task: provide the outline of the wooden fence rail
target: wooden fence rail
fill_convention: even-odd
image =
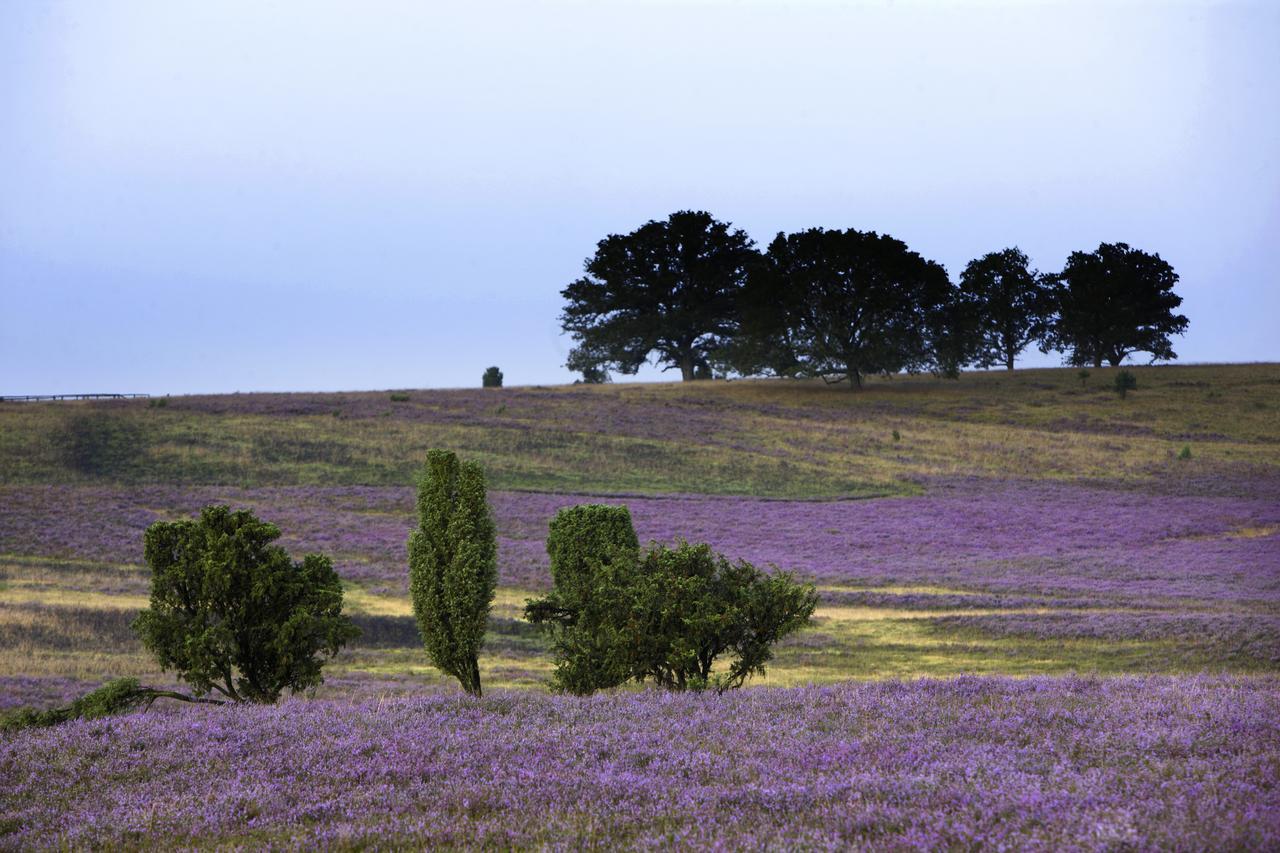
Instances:
[[[0,402],[23,402],[61,400],[119,399],[138,398],[148,398],[150,394],[94,393],[82,393],[76,394],[28,395],[8,395],[0,396]]]

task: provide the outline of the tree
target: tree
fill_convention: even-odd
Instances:
[[[746,233],[701,211],[678,211],[663,221],[650,221],[627,235],[610,235],[598,243],[595,254],[585,262],[585,276],[569,284],[561,293],[568,302],[560,318],[563,329],[571,334],[576,344],[568,364],[575,372],[589,365],[633,375],[651,357],[665,369],[679,369],[685,382],[696,378],[700,370],[709,375],[711,360],[737,330],[737,297],[758,254]]]
[[[526,617],[549,632],[556,657],[555,689],[582,695],[631,681],[653,680],[664,688],[676,690],[714,688],[720,691],[740,686],[750,676],[763,673],[772,656],[772,644],[807,623],[817,601],[813,585],[798,584],[786,573],[767,575],[745,562],[732,563],[705,545],[655,546],[641,554],[626,507],[583,506],[561,511],[553,522],[547,548],[552,557],[553,589],[547,597],[527,602]],[[733,657],[726,671],[712,673],[716,659],[727,653]]]
[[[743,297],[743,339],[735,349],[735,368],[744,373],[767,371],[780,375],[819,376],[829,381],[849,380],[851,388],[860,388],[863,374],[921,370],[937,366],[946,371],[964,362],[966,348],[953,314],[955,294],[944,267],[920,256],[894,237],[869,232],[814,229],[787,235],[780,233],[769,246],[764,263],[752,274]]]
[[[442,450],[430,450],[419,480],[417,504],[420,525],[409,536],[408,547],[411,598],[423,643],[434,666],[457,678],[465,691],[478,697],[481,693],[478,653],[483,641],[497,580],[495,527],[486,499],[484,471],[477,463],[459,461],[454,453]]]
[[[236,702],[274,703],[285,688],[295,693],[322,683],[321,665],[360,632],[342,613],[343,590],[329,558],[307,553],[300,564],[292,561],[282,547],[272,544],[281,534],[275,525],[258,520],[250,511],[212,505],[203,510],[199,519],[153,523],[144,534],[144,555],[153,575],[150,603],[132,625],[164,670],[174,670],[200,696],[213,690]]]
[[[544,598],[526,602],[526,619],[543,627],[550,638],[557,665],[552,687],[563,692],[584,694],[625,683],[632,672],[617,631],[628,619],[629,603],[627,592],[633,581],[639,554],[639,542],[626,506],[582,505],[561,509],[550,523],[547,546],[554,589]]]
[[[500,369],[496,366],[491,366],[485,370],[482,376],[482,387],[487,388],[493,387],[500,388],[503,384],[503,375]]]
[[[1116,367],[1132,352],[1149,352],[1153,361],[1176,359],[1169,336],[1184,334],[1189,322],[1186,316],[1173,313],[1183,300],[1171,290],[1179,278],[1171,266],[1156,254],[1150,254],[1121,243],[1103,243],[1093,253],[1073,252],[1057,279],[1059,283],[1055,290],[1057,313],[1044,347],[1068,351],[1068,364],[1101,367],[1104,360]]]
[[[977,321],[977,343],[974,354],[974,362],[985,368],[1002,362],[1008,370],[1013,370],[1016,356],[1029,344],[1046,338],[1054,310],[1052,284],[1046,277],[1029,268],[1029,259],[1020,249],[1014,247],[990,253],[969,262],[960,277],[960,297],[973,305]]]

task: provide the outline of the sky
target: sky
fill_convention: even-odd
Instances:
[[[762,248],[779,232],[818,226],[888,232],[957,276],[969,259],[1016,244],[1044,271],[1058,271],[1069,253],[1118,240],[1160,255],[1177,269],[1189,331],[1174,343],[1181,362],[1280,361],[1280,2],[877,2],[706,0],[699,2],[347,2],[14,0],[0,4],[0,394],[300,391],[477,386],[486,366],[499,365],[508,385],[570,383],[560,295],[602,238],[684,209],[703,209],[746,230]],[[1029,351],[1019,366],[1055,365],[1061,357]],[[638,379],[679,378],[647,368]]]

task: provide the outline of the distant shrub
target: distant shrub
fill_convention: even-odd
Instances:
[[[1081,369],[1076,374],[1081,386],[1084,387],[1091,375],[1090,371],[1086,369]]]
[[[795,582],[786,572],[767,575],[745,561],[731,562],[705,546],[679,542],[673,549],[658,544],[641,554],[628,511],[624,507],[583,506],[561,511],[553,521],[547,547],[552,559],[553,590],[546,598],[527,602],[526,617],[549,632],[556,657],[555,690],[580,694],[619,685],[628,680],[651,681],[672,690],[712,688],[721,691],[740,686],[750,676],[764,672],[776,641],[806,624],[817,602],[814,586]],[[718,657],[730,655],[728,668],[718,673],[712,671]]]
[[[75,473],[91,477],[124,477],[146,452],[146,437],[139,425],[126,416],[102,411],[93,411],[74,415],[65,421],[60,431],[52,436],[63,465]]]
[[[390,393],[390,400],[393,402],[406,402],[410,401],[410,395],[407,393]]]
[[[258,520],[249,510],[232,511],[224,505],[204,508],[199,519],[154,523],[145,531],[144,556],[153,573],[150,604],[133,622],[137,633],[165,670],[174,670],[199,696],[213,690],[236,702],[274,703],[284,689],[296,692],[321,684],[323,663],[359,632],[342,613],[343,590],[329,558],[307,553],[301,563],[294,563],[282,547],[272,544],[281,534],[277,526]]]
[[[481,693],[478,652],[483,642],[497,578],[496,559],[496,529],[487,503],[484,471],[477,462],[459,462],[454,452],[431,450],[419,479],[417,504],[419,523],[408,539],[410,586],[413,608],[425,648],[434,666],[458,679],[465,691],[478,697]]]
[[[1183,460],[1187,460],[1192,458],[1192,452],[1189,445],[1184,445],[1178,454],[1178,459]]]
[[[894,442],[900,442],[901,436],[899,430],[895,429],[892,432],[892,438]]]
[[[161,397],[159,398],[150,398],[148,401],[148,408],[160,408],[167,407],[169,401],[167,397]]]
[[[1128,391],[1132,390],[1137,387],[1136,377],[1129,370],[1121,370],[1115,377],[1113,387],[1122,399],[1127,396]]]
[[[491,366],[485,370],[482,379],[482,387],[488,388],[493,387],[502,387],[503,383],[503,375],[500,369],[496,366]]]

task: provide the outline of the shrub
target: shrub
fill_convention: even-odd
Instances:
[[[128,711],[147,700],[136,679],[120,677],[74,701],[68,706],[45,710],[22,708],[8,712],[0,721],[0,730],[8,731],[51,726],[74,719],[94,719]]]
[[[419,479],[417,506],[420,523],[408,539],[410,590],[415,614],[425,648],[434,666],[457,678],[468,694],[481,695],[478,653],[483,641],[496,584],[496,531],[486,499],[484,472],[477,463],[460,463],[453,452],[431,450]]]
[[[561,509],[550,523],[547,545],[554,588],[546,598],[526,602],[526,618],[544,628],[550,638],[557,665],[552,684],[557,691],[585,694],[626,682],[632,671],[618,641],[617,628],[626,621],[629,602],[627,595],[638,563],[639,545],[628,508],[622,506],[584,505]]]
[[[503,383],[503,375],[500,369],[496,366],[491,366],[485,370],[482,379],[482,387],[488,388],[493,387],[502,387]]]
[[[1185,444],[1178,454],[1178,459],[1183,460],[1188,460],[1192,458],[1192,452],[1190,446]]]
[[[1076,374],[1083,389],[1091,375],[1090,371],[1086,369],[1081,369]]]
[[[408,402],[411,396],[407,393],[396,392],[390,394],[390,401],[395,402]]]
[[[704,545],[655,546],[641,555],[628,511],[624,507],[582,506],[561,511],[553,521],[547,547],[552,560],[553,590],[546,598],[527,602],[526,616],[549,632],[557,661],[553,687],[560,691],[584,694],[633,680],[651,680],[668,689],[736,688],[752,675],[761,674],[772,657],[772,644],[807,623],[817,602],[814,586],[796,583],[786,572],[767,575],[745,561],[733,563]],[[727,653],[732,658],[726,671],[712,673],[716,659]]]
[[[297,692],[320,684],[323,662],[359,633],[342,612],[343,594],[340,581],[328,557],[308,553],[300,563],[293,562],[283,548],[271,543],[281,535],[277,526],[258,520],[249,510],[232,511],[224,505],[205,507],[199,519],[153,523],[145,532],[144,555],[153,573],[150,603],[132,625],[164,670],[174,670],[199,696],[214,690],[235,702],[273,703],[285,689]]]
[[[1115,376],[1113,388],[1122,399],[1126,397],[1128,392],[1137,387],[1136,377],[1129,370],[1122,370]]]
[[[651,679],[663,687],[679,690],[712,687],[719,692],[740,686],[748,677],[763,673],[772,656],[772,644],[808,623],[818,599],[812,584],[800,584],[784,571],[767,575],[746,561],[731,562],[705,544],[691,545],[682,541],[673,548],[655,546],[645,554],[633,593],[633,616],[624,634],[634,653],[632,676],[638,680]],[[713,675],[712,667],[723,653],[731,656],[727,671]]]
[[[148,708],[157,698],[171,698],[205,704],[224,704],[216,700],[198,699],[172,691],[140,686],[135,678],[120,678],[111,681],[80,698],[73,701],[71,705],[50,709],[21,708],[13,710],[0,717],[0,731],[17,731],[28,728],[49,727],[75,719],[96,719],[117,714],[125,713],[138,707]]]
[[[892,433],[892,439],[895,443],[901,441],[901,436],[899,430],[893,428]]]
[[[91,411],[74,415],[68,419],[53,438],[64,466],[76,473],[90,477],[126,477],[146,453],[147,437],[138,424],[129,419],[127,415],[98,411]]]

